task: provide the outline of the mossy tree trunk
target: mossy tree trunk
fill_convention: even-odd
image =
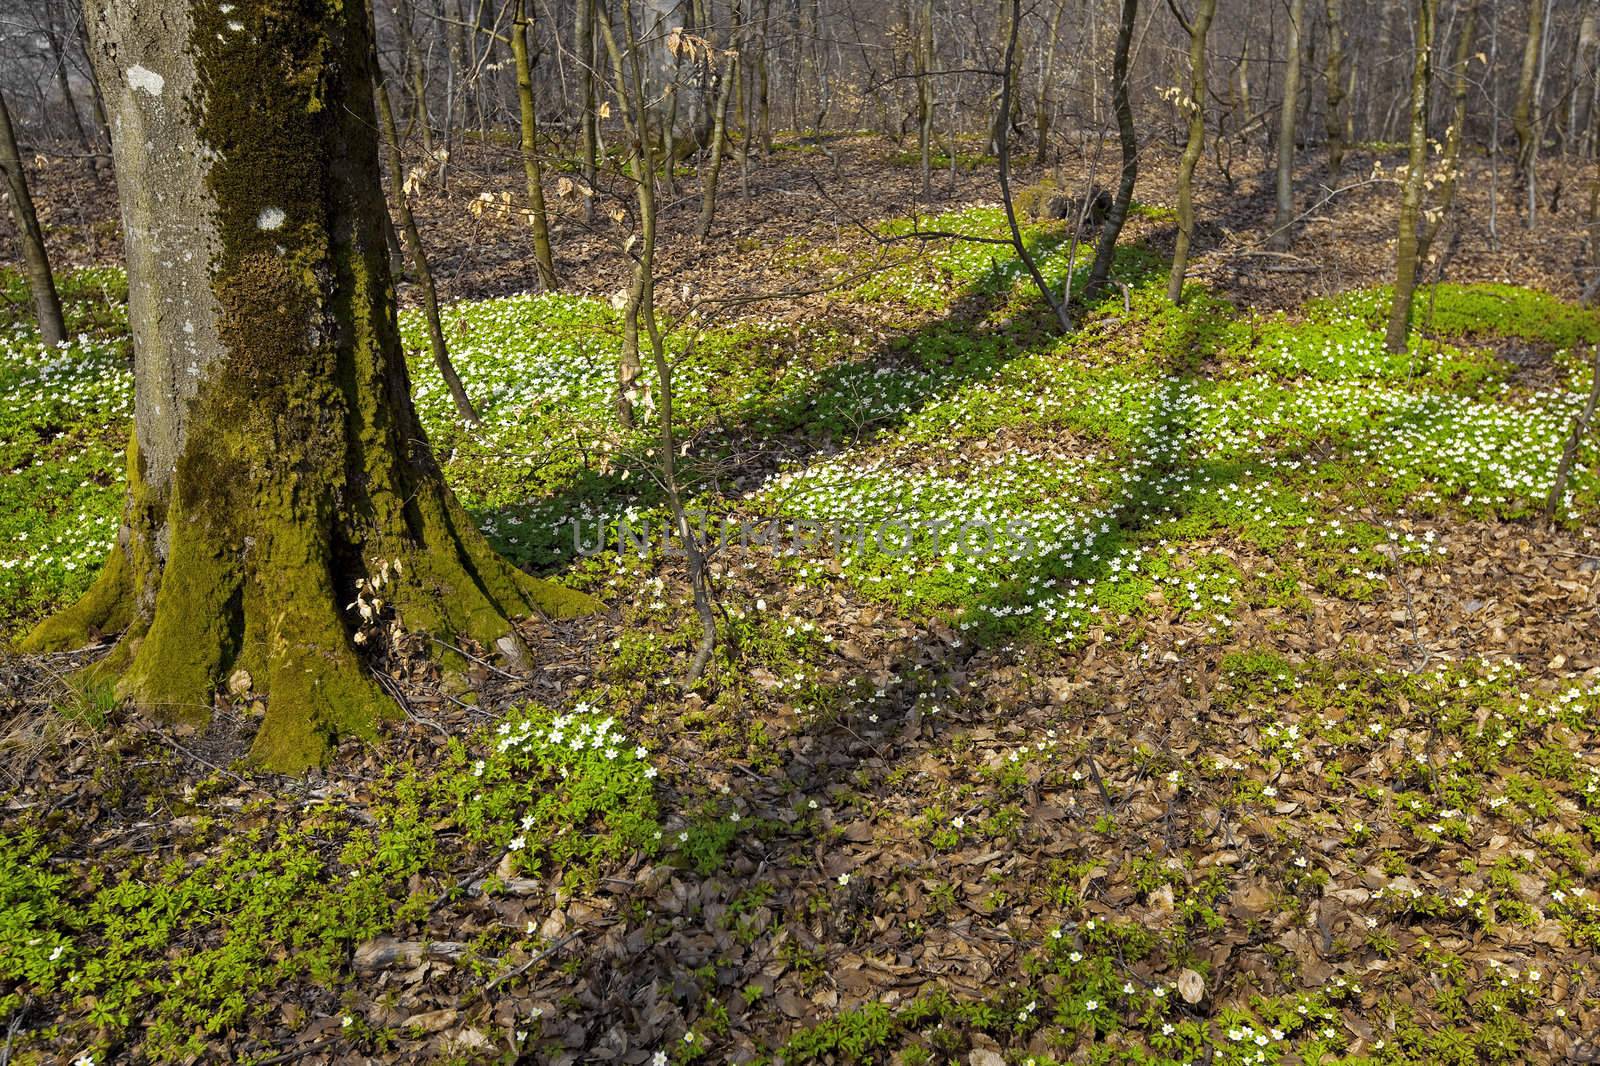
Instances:
[[[1428,134],[1428,105],[1436,0],[1420,0],[1417,10],[1410,102],[1409,152],[1406,178],[1403,185],[1397,245],[1397,271],[1386,337],[1387,351],[1405,352],[1408,338],[1411,310],[1418,272],[1422,197],[1424,188]]]
[[[5,182],[5,191],[11,203],[11,212],[19,234],[31,295],[35,304],[36,320],[41,340],[48,345],[60,344],[66,336],[62,310],[42,234],[27,182],[10,115],[4,96],[0,94],[0,172]]]
[[[227,15],[208,1],[173,9],[134,0],[97,0],[87,10],[93,56],[111,113],[128,259],[130,323],[135,349],[135,427],[129,451],[129,496],[118,542],[90,593],[26,637],[26,649],[70,648],[98,631],[123,634],[102,668],[116,675],[118,695],[159,716],[204,722],[219,681],[244,668],[269,704],[252,752],[267,767],[290,771],[320,762],[340,735],[368,735],[393,706],[369,676],[357,652],[358,599],[382,621],[451,641],[470,640],[514,659],[524,651],[507,619],[527,611],[579,612],[590,600],[521,574],[494,553],[444,483],[410,399],[384,245],[368,20],[364,5],[330,0],[234,0]]]
[[[1216,0],[1200,0],[1193,20],[1184,26],[1190,37],[1191,84],[1186,105],[1189,117],[1188,139],[1181,157],[1177,183],[1178,203],[1178,230],[1168,284],[1168,298],[1174,305],[1180,301],[1195,224],[1192,187],[1194,171],[1204,148],[1205,126],[1205,103],[1207,91],[1206,55],[1207,39],[1216,8]]]

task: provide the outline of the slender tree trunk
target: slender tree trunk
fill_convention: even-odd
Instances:
[[[741,19],[735,38],[736,46],[739,51],[738,61],[740,98],[739,103],[740,146],[739,161],[741,198],[748,202],[751,196],[750,175],[750,154],[755,135],[754,120],[755,71],[751,60],[755,38],[748,23],[742,21],[742,9],[736,5],[735,13]]]
[[[1058,0],[1055,13],[1050,23],[1043,45],[1043,55],[1035,121],[1037,137],[1036,163],[1043,167],[1049,159],[1049,138],[1054,104],[1052,92],[1055,69],[1055,61],[1061,24],[1067,7],[1067,0]]]
[[[1008,41],[1002,64],[1001,92],[997,110],[1000,117],[995,130],[998,175],[1004,209],[1013,245],[1038,290],[1050,307],[1063,331],[1073,328],[1067,307],[1056,299],[1052,290],[1041,274],[1023,239],[1016,218],[1010,185],[1009,114],[1014,85],[1015,53],[1021,17],[1021,0],[1012,0]]]
[[[1525,165],[1526,225],[1530,230],[1536,227],[1538,211],[1538,178],[1537,165],[1543,134],[1543,117],[1541,112],[1548,54],[1553,0],[1546,0],[1542,21],[1542,36],[1532,94],[1531,138],[1528,157]]]
[[[52,30],[45,34],[50,49],[53,75],[79,144],[86,151],[92,150],[94,146],[93,140],[88,133],[79,115],[67,72],[66,55],[59,36]]]
[[[1177,186],[1178,202],[1178,228],[1173,261],[1168,282],[1168,299],[1174,303],[1180,302],[1195,224],[1192,190],[1193,173],[1204,149],[1205,127],[1205,102],[1207,94],[1206,55],[1207,38],[1216,8],[1216,0],[1200,0],[1192,24],[1188,26],[1190,38],[1191,83],[1187,108],[1189,117],[1187,142],[1180,161]]]
[[[23,643],[30,651],[76,646],[95,633],[122,631],[121,641],[95,669],[116,677],[119,696],[158,716],[205,723],[219,682],[243,672],[268,706],[251,752],[272,769],[292,771],[320,762],[341,735],[369,736],[394,706],[361,665],[358,645],[398,627],[498,649],[514,663],[527,660],[507,617],[537,609],[573,614],[593,602],[522,574],[497,557],[446,486],[412,406],[384,250],[369,21],[363,4],[313,5],[291,21],[265,0],[238,0],[226,15],[207,3],[177,9],[126,0],[96,0],[88,14],[92,56],[107,94],[127,242],[130,322],[135,352],[135,414],[124,525],[100,577],[81,601],[36,628]]]
[[[767,26],[770,15],[770,0],[762,0],[760,23],[757,46],[756,92],[761,143],[763,156],[770,157],[773,149],[770,101],[769,62],[767,40]]]
[[[1325,72],[1326,89],[1327,93],[1325,123],[1327,140],[1329,173],[1337,179],[1342,170],[1345,151],[1345,129],[1344,53],[1345,37],[1343,25],[1341,0],[1326,0],[1326,13],[1329,41]]]
[[[1565,444],[1543,512],[1545,523],[1552,523],[1564,496],[1571,469],[1583,440],[1594,420],[1597,408],[1600,404],[1600,345],[1594,345],[1591,363],[1591,389],[1584,407],[1575,419]]]
[[[723,143],[726,136],[727,118],[731,89],[738,74],[737,57],[731,52],[724,61],[720,60],[714,49],[708,61],[712,69],[722,66],[714,101],[714,116],[709,157],[702,182],[702,204],[696,231],[697,238],[703,242],[708,241],[714,219],[718,184],[723,155]]]
[[[1410,128],[1408,164],[1399,217],[1396,278],[1385,345],[1390,352],[1405,352],[1410,328],[1410,316],[1418,270],[1422,197],[1426,172],[1428,103],[1436,0],[1418,0],[1410,99]]]
[[[592,225],[595,215],[595,188],[598,172],[598,122],[595,69],[596,55],[593,36],[595,14],[594,9],[595,0],[580,0],[575,18],[574,35],[574,49],[578,64],[581,154],[581,164],[584,187],[582,195],[584,223]]]
[[[674,435],[672,372],[655,312],[653,274],[657,213],[655,181],[657,170],[652,139],[650,110],[645,100],[638,42],[634,39],[631,0],[622,0],[622,18],[627,29],[626,55],[610,25],[609,14],[602,10],[600,28],[612,63],[617,92],[632,141],[630,168],[635,183],[641,230],[628,309],[631,317],[647,331],[657,383],[658,447],[662,485],[683,546],[693,598],[701,624],[701,639],[689,671],[690,683],[699,678],[714,652],[716,636],[715,617],[711,605],[708,570],[703,549],[688,521],[676,465],[678,445]]]
[[[1459,177],[1461,151],[1468,114],[1470,82],[1469,71],[1475,40],[1478,0],[1464,0],[1456,47],[1453,57],[1451,123],[1445,139],[1440,190],[1437,204],[1427,210],[1417,251],[1418,270],[1425,268],[1434,240],[1452,208]]]
[[[443,331],[434,281],[421,236],[408,203],[403,162],[399,148],[398,134],[386,86],[380,81],[375,87],[379,124],[390,174],[391,196],[400,219],[404,246],[421,294],[431,353],[437,370],[444,381],[462,419],[471,425],[481,421],[450,359]]]
[[[404,253],[392,219],[385,213],[383,220],[383,225],[385,244],[388,253],[390,274],[397,282],[403,278],[406,267]]]
[[[1580,295],[1580,301],[1584,306],[1593,307],[1600,292],[1600,165],[1590,179],[1586,226],[1589,243],[1589,262],[1591,277]],[[1591,114],[1600,114],[1599,108]]]
[[[98,134],[95,142],[97,149],[104,146],[108,151],[111,143],[111,133],[98,81],[91,62],[86,72],[90,90],[90,98]],[[74,8],[77,18],[73,30],[76,42],[83,51],[85,55],[89,55],[89,45],[80,6],[75,4]],[[93,164],[97,175],[102,171],[103,166],[109,167],[109,156],[102,157],[97,151]]]
[[[762,13],[760,17],[760,27],[755,37],[755,121],[762,132],[762,157],[773,154],[773,108],[770,101],[771,85],[766,52],[766,23],[773,12],[772,0],[762,0]]]
[[[414,13],[410,0],[399,0],[395,13],[395,20],[402,38],[407,74],[410,81],[411,102],[409,124],[420,128],[425,154],[431,159],[434,151],[433,134],[427,102],[425,62],[417,42],[412,22]]]
[[[1098,295],[1108,282],[1118,239],[1132,199],[1138,172],[1138,146],[1131,107],[1128,80],[1132,34],[1137,16],[1138,0],[1123,0],[1121,15],[1113,60],[1113,100],[1118,127],[1122,164],[1118,189],[1103,226],[1089,278],[1085,287],[1085,296],[1091,299]]]
[[[1304,0],[1290,0],[1288,36],[1286,47],[1286,59],[1277,151],[1276,192],[1276,212],[1269,247],[1276,250],[1286,250],[1291,242],[1294,215],[1293,172],[1295,153],[1296,121],[1300,89],[1301,45],[1304,17]]]
[[[18,232],[41,341],[53,347],[67,339],[62,310],[38,219],[28,186],[9,111],[4,96],[0,93],[0,170],[4,177],[13,218]]]
[[[1536,148],[1535,91],[1544,35],[1544,23],[1547,0],[1527,0],[1528,8],[1527,30],[1512,117],[1513,128],[1517,142],[1516,172],[1518,181],[1526,184],[1531,181],[1532,165]]]
[[[932,202],[931,172],[931,152],[933,135],[934,109],[931,76],[933,49],[933,0],[921,0],[915,55],[919,128],[918,138],[922,183],[922,197],[925,202]],[[950,151],[954,159],[955,148],[952,141]]]
[[[438,178],[441,193],[448,192],[448,169],[457,129],[462,124],[458,119],[458,110],[464,114],[461,74],[465,60],[463,34],[461,28],[446,22],[442,26],[447,43],[445,59],[446,74],[443,140],[443,153],[439,158]],[[451,9],[450,0],[437,0],[437,10],[442,21]],[[457,4],[455,18],[460,18],[459,4]]]
[[[525,0],[514,0],[511,41],[520,109],[520,147],[529,203],[529,220],[534,248],[536,265],[542,287],[548,291],[555,290],[559,284],[553,258],[537,143],[538,124],[532,85],[532,61],[529,54],[528,35],[529,22]]]

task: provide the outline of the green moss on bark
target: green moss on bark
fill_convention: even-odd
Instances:
[[[105,666],[126,698],[165,717],[204,722],[217,687],[242,666],[268,707],[251,754],[265,767],[291,772],[321,763],[341,736],[369,737],[394,706],[368,674],[351,638],[358,581],[388,575],[380,592],[404,627],[492,648],[512,631],[509,618],[534,609],[559,618],[595,609],[595,600],[523,574],[496,556],[448,491],[415,415],[395,318],[383,236],[364,7],[332,0],[235,0],[225,17],[215,5],[195,2],[188,54],[195,61],[199,99],[185,102],[212,159],[207,179],[218,242],[207,263],[220,345],[183,413],[183,438],[174,466],[151,477],[133,444],[129,457],[130,495],[122,544],[90,595],[28,638],[42,646],[70,646],[92,628],[129,627]],[[162,278],[139,278],[160,297]]]
[[[43,652],[68,650],[85,646],[100,634],[115,634],[123,631],[133,618],[133,581],[125,553],[119,545],[113,548],[95,582],[73,605],[44,620],[20,641],[18,647],[22,652]]]

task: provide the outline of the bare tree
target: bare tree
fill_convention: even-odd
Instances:
[[[47,345],[57,345],[66,339],[62,310],[42,233],[28,185],[9,110],[4,95],[0,92],[0,170],[4,176],[12,213],[19,235],[41,341]]]
[[[1328,33],[1328,45],[1325,65],[1326,105],[1325,122],[1329,172],[1336,178],[1342,172],[1345,150],[1345,122],[1344,59],[1345,33],[1343,24],[1341,0],[1326,0],[1325,8]]]
[[[1037,145],[1036,161],[1041,167],[1048,161],[1050,136],[1054,106],[1053,89],[1055,74],[1055,63],[1061,25],[1067,8],[1067,0],[1057,0],[1055,12],[1049,23],[1042,45],[1042,54],[1035,120]]]
[[[1168,284],[1168,299],[1174,303],[1180,302],[1195,225],[1192,188],[1193,174],[1204,147],[1205,129],[1205,102],[1207,93],[1206,58],[1207,39],[1216,8],[1216,0],[1201,0],[1192,21],[1185,18],[1176,0],[1168,0],[1171,9],[1190,37],[1191,82],[1188,97],[1183,102],[1188,118],[1188,138],[1180,160],[1177,182],[1178,212],[1178,230]]]
[[[443,332],[434,280],[420,233],[409,205],[407,183],[392,106],[375,57],[372,65],[379,78],[374,90],[382,142],[391,181],[391,197],[401,221],[400,233],[420,293],[431,353],[437,370],[444,381],[460,416],[469,424],[478,424],[480,417],[470,400],[449,356]]]
[[[706,39],[704,64],[716,83],[713,106],[714,117],[708,158],[702,180],[702,205],[695,233],[702,242],[708,240],[715,215],[717,191],[723,157],[723,147],[726,136],[728,112],[732,89],[738,74],[738,51],[733,49],[719,51],[714,37]]]
[[[1279,121],[1276,174],[1276,212],[1268,247],[1282,252],[1291,245],[1294,214],[1293,173],[1295,154],[1296,123],[1300,88],[1300,78],[1304,0],[1289,0],[1284,81]]]
[[[1139,152],[1129,93],[1129,65],[1132,36],[1137,16],[1138,0],[1123,0],[1113,60],[1113,100],[1118,129],[1122,163],[1119,184],[1101,231],[1095,257],[1085,289],[1086,297],[1092,298],[1104,289],[1108,281],[1120,231],[1125,221],[1137,181]]]
[[[1459,179],[1461,151],[1467,122],[1470,84],[1469,71],[1475,40],[1478,6],[1478,0],[1465,0],[1460,13],[1461,23],[1452,62],[1451,89],[1452,108],[1450,125],[1445,138],[1437,203],[1425,210],[1421,235],[1417,251],[1418,269],[1425,267],[1435,239],[1453,206]]]
[[[1536,207],[1536,180],[1534,166],[1537,153],[1538,127],[1538,94],[1540,69],[1543,61],[1546,24],[1550,0],[1528,0],[1527,29],[1511,122],[1517,141],[1516,173],[1518,180],[1527,191],[1528,225],[1533,226]]]
[[[1399,216],[1396,277],[1386,338],[1386,348],[1392,352],[1405,352],[1409,336],[1410,316],[1419,264],[1421,213],[1428,143],[1428,98],[1431,76],[1436,0],[1417,0],[1413,69],[1410,98],[1409,153]]]
[[[1020,0],[1012,0],[1010,27],[1002,65],[1000,98],[998,104],[999,118],[995,126],[998,173],[1004,211],[1015,250],[1064,331],[1072,328],[1067,306],[1055,298],[1053,291],[1041,274],[1035,261],[1024,241],[1017,222],[1010,183],[1010,128],[1009,113],[1014,87],[1015,54],[1021,17]]]
[[[922,182],[922,197],[925,202],[932,201],[931,172],[931,147],[934,117],[934,106],[931,77],[934,46],[933,23],[933,0],[922,0],[918,10],[914,56],[918,107],[918,140]],[[955,150],[953,143],[950,149],[953,158]]]
[[[547,290],[554,290],[559,284],[553,258],[537,141],[538,125],[532,78],[533,61],[528,44],[529,19],[526,0],[514,0],[510,39],[516,78],[520,113],[520,149],[529,203],[528,216],[534,248],[536,266],[542,286]]]
[[[640,239],[628,242],[634,269],[625,311],[633,326],[635,346],[639,324],[645,328],[656,376],[659,472],[674,524],[682,540],[693,597],[702,630],[700,643],[689,671],[690,682],[700,677],[715,649],[716,631],[705,554],[688,519],[677,469],[678,444],[674,434],[674,401],[672,367],[666,355],[664,332],[658,320],[654,292],[654,260],[657,236],[657,174],[652,111],[647,99],[638,37],[635,31],[632,0],[621,0],[620,16],[625,36],[620,44],[609,14],[602,5],[598,22],[612,66],[614,88],[630,143],[629,172],[635,190]]]
[[[596,94],[596,53],[594,40],[595,0],[579,0],[574,21],[574,52],[578,68],[579,89],[580,163],[584,186],[582,191],[583,217],[586,224],[593,224],[595,211],[595,186],[598,168],[598,116]]]

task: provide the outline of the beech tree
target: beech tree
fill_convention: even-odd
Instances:
[[[135,352],[135,423],[128,456],[129,493],[118,541],[88,594],[26,637],[27,650],[71,648],[100,633],[121,632],[115,649],[97,668],[115,677],[118,696],[161,717],[204,722],[218,683],[248,684],[269,702],[251,754],[267,767],[290,771],[317,763],[341,734],[368,735],[393,706],[362,665],[356,642],[363,619],[495,648],[514,663],[526,652],[508,619],[536,609],[563,616],[591,608],[589,598],[523,574],[496,555],[445,484],[411,402],[385,248],[366,5],[324,0],[249,0],[173,7],[144,0],[91,0],[86,10],[94,62],[111,119],[128,260],[129,318]]]

